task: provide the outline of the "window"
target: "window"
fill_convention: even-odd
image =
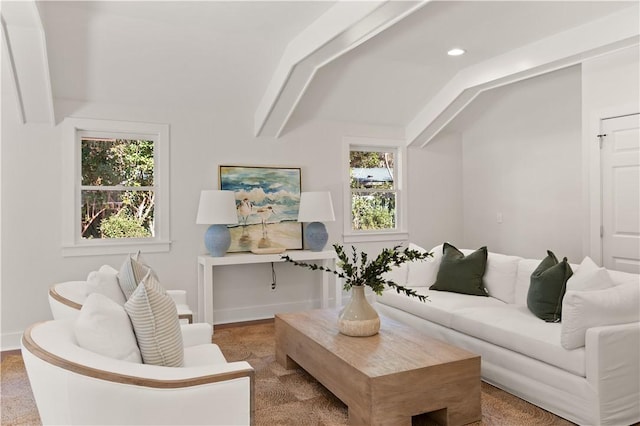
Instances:
[[[360,138],[345,138],[345,148],[348,164],[348,188],[344,189],[348,197],[344,204],[350,207],[345,218],[345,242],[379,240],[383,241],[402,238],[397,234],[406,233],[404,215],[403,198],[401,193],[403,178],[403,166],[402,161],[405,153],[405,149],[402,141],[395,141]]]
[[[120,122],[101,120],[67,119],[68,131],[65,143],[66,176],[65,225],[65,240],[63,254],[70,255],[123,253],[135,251],[143,247],[145,251],[168,251],[168,184],[167,180],[168,126],[142,123]]]
[[[383,149],[352,147],[350,151],[350,178],[351,200],[352,230],[356,231],[369,230],[396,230],[396,215],[395,158],[395,150]]]

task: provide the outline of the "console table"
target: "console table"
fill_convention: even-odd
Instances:
[[[214,279],[213,268],[221,266],[255,264],[261,263],[282,262],[281,256],[285,254],[297,261],[320,261],[322,266],[335,269],[337,257],[334,250],[328,250],[317,252],[306,250],[294,250],[279,254],[228,253],[222,257],[213,257],[209,255],[198,256],[198,320],[213,325],[213,299]],[[323,288],[321,306],[326,309],[329,304],[329,282],[333,281],[335,288],[335,306],[342,306],[342,282],[336,275],[328,273],[322,273],[323,279]]]

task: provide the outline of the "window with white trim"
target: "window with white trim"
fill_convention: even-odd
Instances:
[[[345,137],[345,154],[347,158],[348,178],[345,179],[345,193],[349,199],[344,201],[349,210],[345,215],[345,241],[387,240],[403,238],[397,234],[406,233],[404,200],[402,196],[402,184],[404,180],[403,160],[406,152],[403,141]]]
[[[168,125],[81,119],[66,119],[67,130],[65,144],[65,214],[63,255],[126,253],[142,249],[146,251],[169,251],[168,192]]]
[[[352,226],[352,231],[363,231],[396,230],[396,187],[395,162],[396,154],[395,149],[368,148],[362,147],[351,147],[350,152],[350,179]]]

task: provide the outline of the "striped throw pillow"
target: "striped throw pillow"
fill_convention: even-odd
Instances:
[[[120,287],[126,299],[129,299],[138,286],[138,285],[149,271],[150,269],[142,259],[140,252],[139,251],[134,255],[129,255],[122,265],[117,275]]]
[[[154,274],[149,271],[124,306],[131,320],[137,341],[142,357],[143,363],[148,364],[173,367],[179,367],[183,365],[184,352],[182,335],[176,307],[171,297],[157,290],[160,286]]]

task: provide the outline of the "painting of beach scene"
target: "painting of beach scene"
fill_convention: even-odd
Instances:
[[[242,252],[260,249],[302,249],[302,224],[297,221],[301,190],[301,168],[291,168],[256,166],[219,166],[219,185],[221,190],[229,190],[235,192],[238,225],[228,225],[231,235],[231,245],[228,252]]]

